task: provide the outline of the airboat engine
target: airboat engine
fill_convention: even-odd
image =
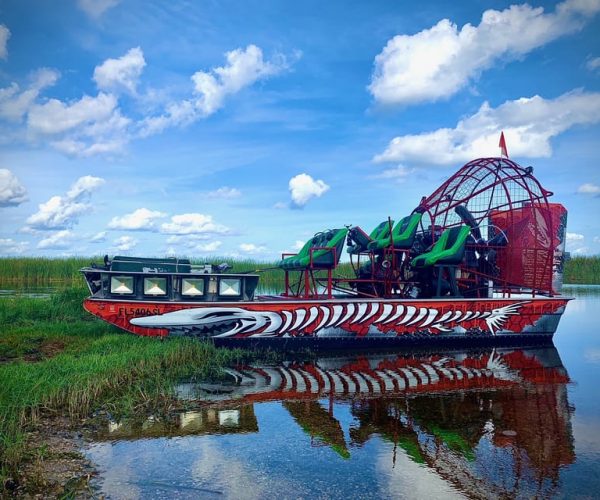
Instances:
[[[534,176],[532,167],[524,168],[506,157],[476,159],[469,162],[420,204],[424,209],[422,223],[425,233],[430,232],[435,241],[434,232],[460,225],[468,225],[471,231],[463,264],[457,272],[463,295],[474,297],[491,297],[493,292],[510,292],[527,291],[536,293],[555,294],[561,291],[565,248],[567,211],[561,204],[548,201],[553,193],[543,188]]]

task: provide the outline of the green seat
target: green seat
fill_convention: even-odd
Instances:
[[[367,251],[370,242],[387,237],[390,232],[390,225],[394,225],[394,220],[390,221],[386,220],[377,225],[368,236],[360,227],[354,227],[349,230],[350,237],[354,243],[347,248],[347,253],[355,255]]]
[[[320,233],[318,233],[305,244],[297,255],[286,258],[279,262],[278,267],[287,270],[299,270],[319,268],[323,269],[334,268],[338,264],[348,229],[344,228],[330,230]],[[312,267],[311,264],[311,256],[312,258]]]
[[[471,229],[467,226],[460,226],[448,229],[444,231],[431,250],[416,257],[412,260],[411,265],[416,268],[422,268],[437,265],[457,265],[461,263],[464,256],[466,241]]]
[[[372,251],[382,250],[391,246],[393,241],[393,247],[396,249],[409,249],[412,247],[419,223],[423,214],[416,212],[402,219],[394,226],[391,235],[389,233],[385,236],[375,239],[368,245],[368,249]]]

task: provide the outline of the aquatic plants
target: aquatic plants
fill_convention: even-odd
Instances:
[[[84,282],[78,270],[94,262],[102,262],[102,257],[79,257],[57,258],[23,257],[6,257],[0,259],[0,285],[13,287],[54,286],[59,287],[80,285]],[[260,270],[260,292],[283,290],[283,272],[276,268],[276,262],[264,261],[254,259],[234,258],[223,256],[209,256],[205,258],[191,258],[194,264],[212,263],[217,264],[226,262],[233,266],[233,271],[244,273]],[[600,256],[579,256],[572,258],[565,263],[564,272],[564,282],[575,284],[600,284]],[[352,270],[349,263],[342,263],[335,271],[335,275],[349,277],[353,275]]]
[[[29,299],[25,298],[5,299],[0,301],[0,322],[2,329],[0,336],[0,477],[15,473],[28,454],[26,433],[39,414],[48,412],[76,417],[81,417],[100,407],[106,408],[112,415],[128,414],[148,402],[170,397],[172,384],[181,377],[214,375],[224,365],[238,360],[244,354],[240,351],[217,349],[211,344],[176,338],[162,341],[125,334],[85,313],[80,306],[86,291],[82,287],[57,293],[51,299]]]

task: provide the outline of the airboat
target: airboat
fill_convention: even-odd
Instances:
[[[250,273],[236,272],[227,265],[192,265],[188,259],[172,258],[155,259],[118,256],[82,269],[91,294],[83,303],[88,312],[131,333],[147,336],[187,336],[213,339],[216,343],[242,345],[249,341],[261,344],[316,343],[334,347],[357,341],[373,345],[403,342],[451,342],[547,340],[553,336],[569,299],[561,295],[567,212],[561,204],[548,201],[553,193],[545,189],[533,174],[533,168],[521,166],[504,156],[475,159],[458,170],[430,195],[421,199],[413,211],[397,219],[388,216],[369,233],[354,225],[320,231],[310,238],[297,254],[283,254],[276,267],[283,274],[284,290],[279,295],[257,293],[261,271]],[[339,266],[345,245],[350,265]]]

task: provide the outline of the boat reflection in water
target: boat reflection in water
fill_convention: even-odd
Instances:
[[[550,496],[558,490],[560,469],[575,461],[566,384],[570,381],[555,348],[550,346],[527,349],[485,349],[462,351],[322,355],[311,361],[288,361],[277,364],[259,364],[238,366],[228,369],[225,380],[182,384],[176,389],[179,397],[196,410],[180,413],[174,426],[150,420],[136,427],[115,424],[104,437],[110,440],[153,436],[260,432],[260,420],[255,415],[256,403],[279,402],[307,435],[307,444],[330,447],[344,462],[362,459],[354,457],[373,438],[388,441],[392,468],[400,452],[417,464],[433,472],[458,492],[474,497]],[[353,419],[345,428],[335,415],[349,410]],[[281,439],[285,439],[287,419],[281,426]],[[328,466],[335,469],[335,461]]]

